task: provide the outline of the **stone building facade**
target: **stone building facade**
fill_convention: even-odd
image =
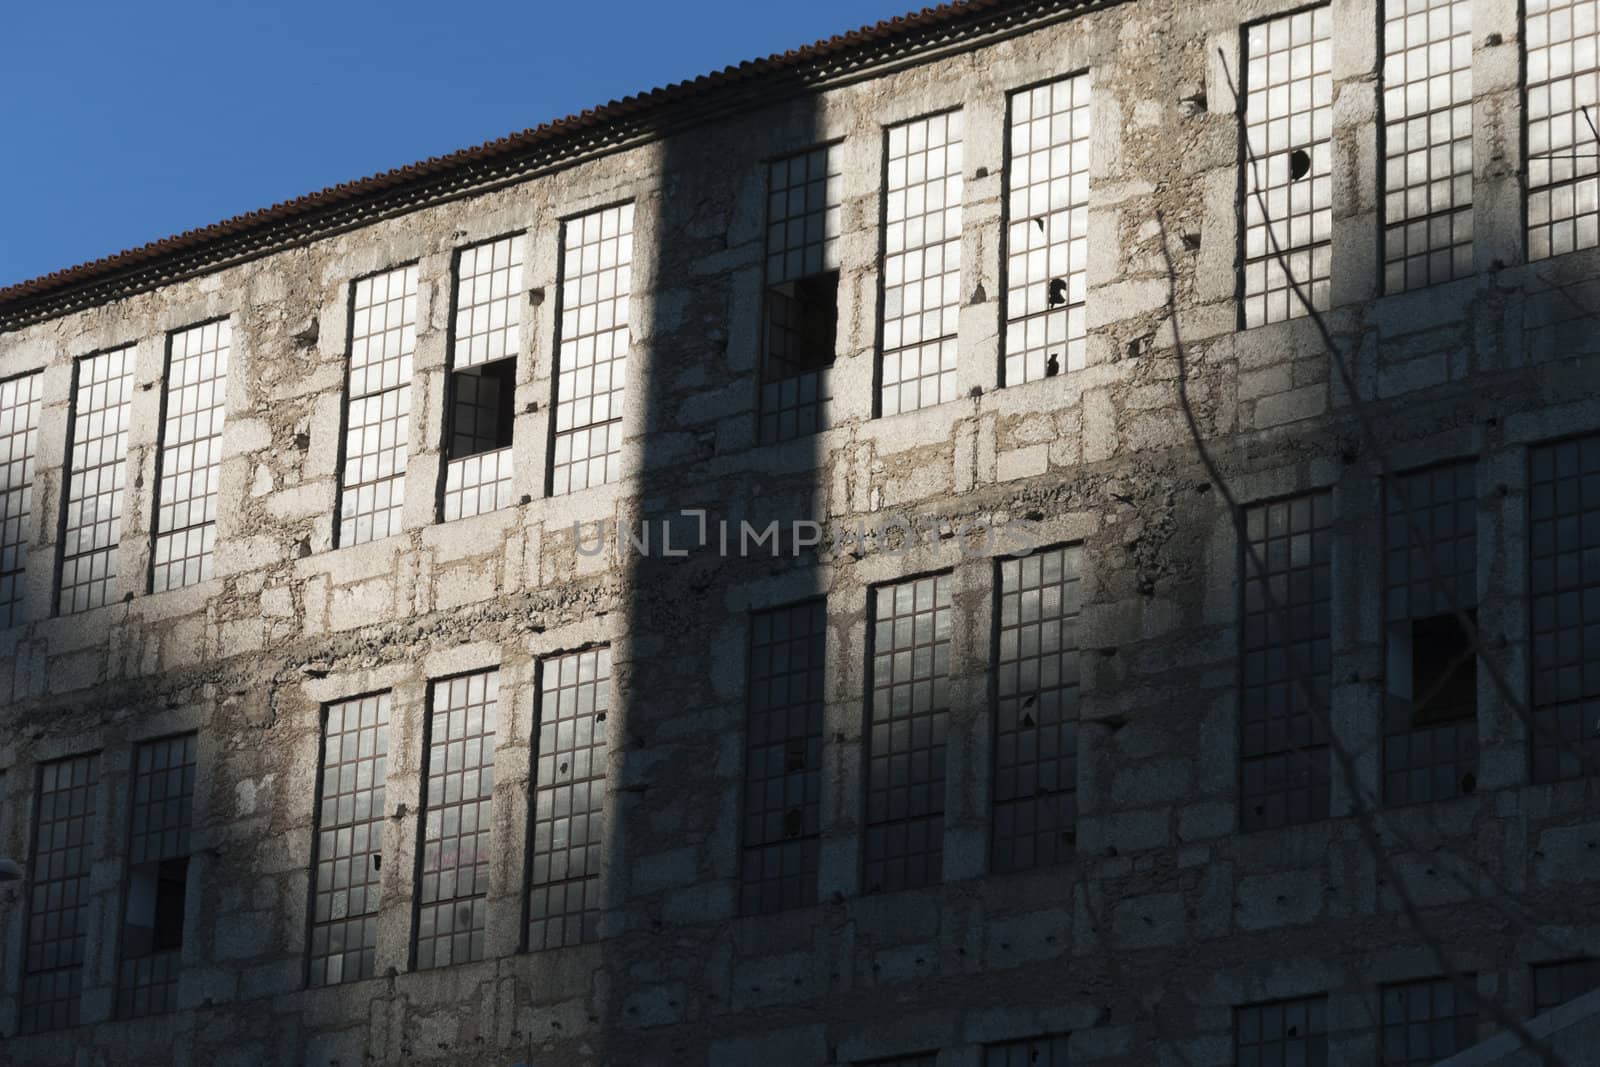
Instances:
[[[1428,1063],[1600,982],[1600,820],[1593,801],[1600,677],[1600,253],[1588,116],[1597,78],[1594,5],[1543,0],[1085,2],[970,0],[688,83],[0,291],[0,851],[26,869],[0,892],[0,1062],[19,1064],[1065,1064],[1147,1064]]]

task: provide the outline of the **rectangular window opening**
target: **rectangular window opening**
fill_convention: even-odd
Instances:
[[[135,755],[133,808],[118,992],[118,1016],[132,1018],[174,1010],[183,936],[196,764],[196,735],[189,735],[140,744]]]
[[[767,913],[816,903],[819,864],[826,627],[825,603],[817,601],[758,613],[752,616],[742,859],[741,911],[746,914]]]
[[[23,604],[24,582],[31,531],[32,492],[42,403],[42,372],[35,372],[0,382],[0,627],[9,627],[19,620]]]
[[[337,542],[341,547],[379,539],[401,532],[403,520],[405,475],[407,467],[412,373],[416,338],[418,268],[412,264],[352,283],[348,394]]]
[[[868,892],[883,892],[934,884],[941,880],[944,828],[946,735],[949,717],[950,640],[953,623],[952,575],[942,574],[881,587],[873,591],[869,705],[867,709],[867,775],[864,889]]]
[[[1384,1067],[1428,1067],[1477,1043],[1478,1009],[1476,995],[1459,987],[1451,978],[1435,978],[1386,986],[1381,989],[1381,1022],[1380,1051]],[[1468,985],[1475,984],[1475,977],[1468,975],[1463,979]]]
[[[1463,795],[1476,789],[1477,751],[1476,693],[1477,667],[1471,635],[1455,614],[1460,609],[1476,629],[1476,468],[1470,461],[1397,475],[1385,493],[1385,571],[1387,634],[1383,767],[1386,804],[1417,803]]]
[[[1529,551],[1530,555],[1532,706],[1541,728],[1531,733],[1533,781],[1548,782],[1593,774],[1600,757],[1600,569],[1590,563],[1600,551],[1600,434],[1530,448]]]
[[[1533,1014],[1537,1016],[1600,987],[1600,959],[1591,957],[1534,965],[1532,969]]]
[[[1328,1060],[1326,996],[1315,996],[1237,1007],[1234,1013],[1235,1067],[1265,1067],[1270,1064],[1300,1064],[1306,1067],[1326,1067]]]
[[[128,433],[134,378],[135,351],[132,345],[77,360],[66,486],[63,541],[57,607],[62,615],[88,610],[109,603],[117,582],[121,522],[126,484]]]
[[[90,870],[94,852],[93,837],[98,796],[99,756],[85,755],[41,765],[35,802],[34,841],[30,856],[20,1012],[20,1032],[32,1033],[74,1026],[78,1023],[90,911]]]
[[[1245,155],[1243,183],[1244,247],[1244,320],[1246,328],[1305,315],[1308,309],[1295,290],[1318,311],[1328,308],[1331,258],[1331,123],[1333,96],[1331,70],[1330,11],[1326,5],[1254,23],[1245,28],[1243,133]]]
[[[769,165],[763,386],[761,408],[762,441],[768,443],[814,433],[830,426],[831,386],[829,370],[835,361],[838,315],[838,239],[840,223],[842,178],[837,149],[824,146]]]
[[[1068,1049],[1070,1036],[1064,1034],[1004,1042],[985,1046],[983,1054],[983,1067],[1069,1067]]]
[[[454,316],[446,408],[444,518],[445,522],[509,507],[513,502],[513,444],[517,358],[520,346],[520,314],[523,286],[522,237],[510,236],[460,250],[456,263]]]
[[[551,657],[541,663],[534,770],[528,903],[527,947],[534,951],[598,940],[602,909],[600,867],[604,835],[605,793],[608,764],[607,723],[610,695],[611,659],[608,647]]]
[[[1525,50],[1526,194],[1527,258],[1533,261],[1600,244],[1600,175],[1596,175],[1600,146],[1590,122],[1600,124],[1596,90],[1600,72],[1600,27],[1585,0],[1526,0],[1522,26]]]
[[[325,714],[316,835],[313,852],[313,899],[308,983],[313,986],[331,985],[372,977],[376,972],[377,920],[381,897],[381,867],[385,813],[386,760],[391,698],[388,692],[329,705]]]
[[[881,341],[878,405],[881,416],[907,412],[956,399],[957,323],[960,303],[963,182],[963,112],[952,111],[888,128],[886,139],[886,184],[884,196],[883,270],[881,276]]]
[[[1002,385],[1015,385],[1086,366],[1086,287],[1088,191],[1090,148],[1090,75],[1082,74],[1011,94],[1009,113],[1009,152],[1006,176],[1005,269],[1005,319]]]
[[[231,344],[231,325],[226,319],[175,332],[169,335],[150,584],[153,593],[195,584],[212,577],[227,379]]]

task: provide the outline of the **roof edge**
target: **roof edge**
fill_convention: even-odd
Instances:
[[[898,64],[923,61],[939,51],[1005,37],[1120,0],[959,0],[887,20],[796,49],[643,92],[484,143],[334,186],[0,289],[0,333],[308,243],[397,215],[483,192],[650,140],[728,114],[746,112],[787,97],[885,73]]]

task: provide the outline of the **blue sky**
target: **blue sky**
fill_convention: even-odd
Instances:
[[[0,287],[324,187],[503,135],[638,91],[792,47],[920,7],[920,0],[810,0],[792,5],[763,0],[705,0],[568,4],[391,0],[149,0],[11,4],[0,31]]]

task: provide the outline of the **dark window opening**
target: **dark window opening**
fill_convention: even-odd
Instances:
[[[1410,723],[1413,729],[1475,716],[1476,710],[1476,660],[1470,636],[1454,614],[1413,620],[1410,627],[1412,691]]]
[[[776,381],[832,366],[834,362],[838,315],[838,271],[833,271],[771,286],[768,290],[766,303],[767,347],[767,379]]]
[[[516,360],[505,359],[452,372],[450,381],[449,428],[447,435],[449,460],[454,460],[512,446]]]
[[[159,953],[178,950],[182,948],[187,876],[189,859],[184,857],[139,864],[130,870],[124,930],[124,957],[130,960],[143,958]]]

